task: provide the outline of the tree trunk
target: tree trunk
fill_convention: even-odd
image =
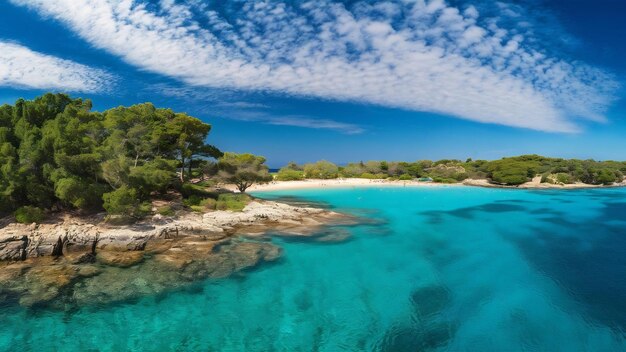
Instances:
[[[184,183],[184,178],[185,164],[185,160],[184,156],[181,156],[181,162],[180,175],[180,179],[181,183]]]
[[[189,163],[188,170],[188,176],[190,180],[192,177],[192,157],[190,157],[188,163]]]
[[[134,163],[134,167],[136,167],[138,162],[139,154],[140,153],[136,153],[136,157]]]
[[[249,182],[241,182],[237,184],[237,186],[238,190],[242,193],[246,193],[244,192],[256,182],[251,182],[247,181]]]

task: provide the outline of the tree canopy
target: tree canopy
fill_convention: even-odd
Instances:
[[[227,152],[219,160],[218,166],[220,170],[220,176],[226,182],[235,184],[239,191],[243,193],[251,186],[256,183],[262,183],[271,181],[273,177],[269,174],[268,167],[264,164],[266,160],[263,156],[257,156],[249,153],[241,154]]]
[[[205,142],[212,126],[194,117],[167,109],[157,108],[150,103],[115,108],[102,112],[93,112],[91,101],[71,98],[67,95],[49,93],[30,101],[20,99],[13,105],[6,104],[0,107],[0,211],[11,211],[22,206],[34,206],[42,208],[102,209],[103,205],[112,212],[128,212],[128,206],[135,206],[154,192],[164,192],[191,177],[192,166],[199,160],[209,157],[221,157],[221,151]]]

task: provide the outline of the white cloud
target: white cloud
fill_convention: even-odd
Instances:
[[[226,118],[243,121],[250,121],[273,125],[299,127],[313,129],[319,129],[330,130],[350,135],[364,133],[365,129],[357,125],[329,119],[323,119],[297,115],[274,115],[269,113],[254,111],[245,111],[241,110],[236,112],[230,111],[223,116]]]
[[[112,77],[104,71],[52,56],[33,51],[28,48],[18,44],[0,41],[0,86],[8,86],[22,88],[47,89],[56,89],[79,92],[93,92],[105,90],[111,81]]]
[[[443,0],[360,2],[348,8],[341,4],[323,0],[292,3],[264,0],[246,0],[229,3],[236,8],[226,16],[195,0],[187,3],[162,1],[160,7],[131,0],[11,0],[64,23],[93,45],[118,55],[126,61],[143,69],[176,78],[191,85],[218,88],[271,91],[286,94],[365,103],[446,114],[475,121],[548,131],[572,132],[578,130],[576,118],[603,121],[603,114],[612,101],[616,84],[609,74],[581,63],[567,61],[549,54],[532,39],[532,30],[519,31],[515,28],[502,28],[495,19],[481,19],[479,11],[473,6],[461,9],[449,6]]]

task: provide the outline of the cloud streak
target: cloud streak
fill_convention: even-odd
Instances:
[[[254,111],[236,111],[224,115],[225,118],[234,119],[234,120],[258,122],[271,125],[299,127],[313,129],[317,129],[330,130],[345,134],[352,135],[364,133],[365,129],[357,125],[329,119],[323,119],[297,115],[274,115],[269,113]]]
[[[0,86],[9,86],[18,88],[45,89],[55,89],[78,92],[96,92],[106,90],[112,80],[112,76],[101,70],[92,68],[75,62],[36,52],[16,43],[0,41]]]
[[[532,23],[524,23],[524,28],[507,28],[495,18],[482,18],[478,9],[472,6],[456,8],[441,0],[357,2],[350,6],[323,0],[291,3],[265,0],[233,1],[218,9],[196,1],[183,2],[161,1],[157,4],[128,0],[10,0],[16,4],[26,6],[45,16],[62,22],[94,46],[118,55],[131,64],[146,70],[175,78],[193,86],[261,91],[342,101],[359,102],[412,110],[434,112],[470,120],[545,131],[574,132],[578,130],[578,119],[604,121],[603,115],[613,101],[617,85],[610,74],[580,62],[558,58],[533,37]],[[515,6],[501,10],[515,16]]]

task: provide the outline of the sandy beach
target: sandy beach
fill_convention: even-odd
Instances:
[[[253,192],[306,189],[327,188],[373,187],[457,187],[461,186],[499,188],[524,189],[571,189],[594,188],[621,187],[626,186],[624,182],[606,186],[602,185],[595,185],[579,183],[561,185],[557,184],[540,183],[540,178],[535,178],[531,181],[517,186],[507,186],[489,183],[486,179],[468,179],[462,182],[451,184],[414,181],[396,181],[375,179],[375,180],[356,178],[344,178],[324,180],[318,179],[310,179],[298,181],[274,181],[264,184],[256,184],[250,187],[246,192]],[[227,185],[224,188],[237,192],[236,188],[232,185]]]
[[[459,186],[463,184],[445,184],[428,182],[410,181],[395,181],[374,179],[376,180],[356,178],[341,178],[339,179],[331,179],[327,180],[315,179],[310,179],[298,181],[275,181],[265,184],[257,184],[250,187],[247,192],[269,191],[282,190],[303,189],[326,188],[338,188],[361,187],[450,187]],[[234,187],[225,187],[234,190]]]

